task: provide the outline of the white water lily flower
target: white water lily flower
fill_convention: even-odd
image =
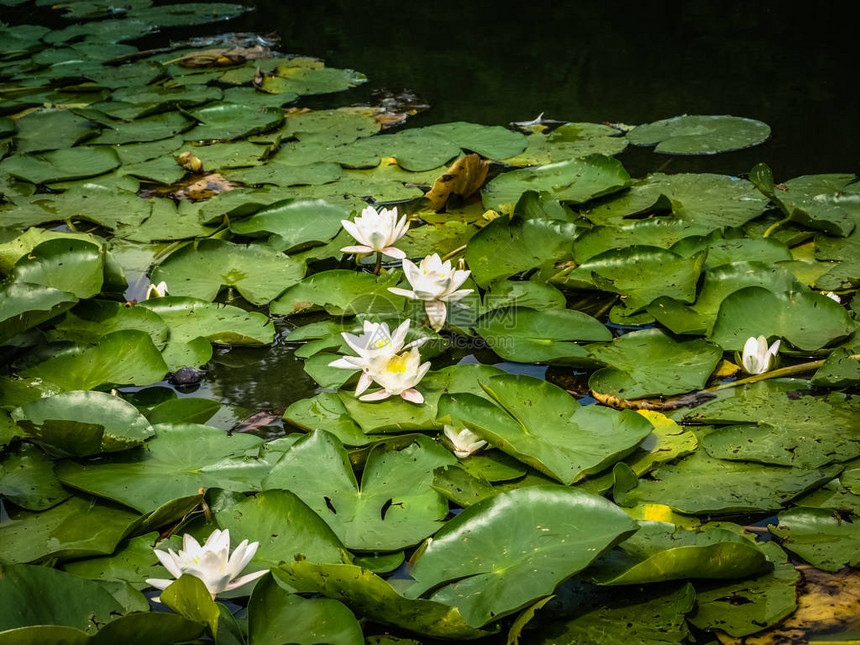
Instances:
[[[422,338],[407,344],[403,343],[408,333],[411,321],[407,319],[396,328],[392,334],[387,323],[375,323],[368,321],[364,321],[363,332],[360,336],[346,332],[341,333],[345,342],[358,356],[345,356],[329,363],[330,367],[355,370],[359,368],[362,372],[355,394],[357,396],[363,393],[371,384],[373,380],[371,371],[382,369],[389,359],[403,350],[420,346],[430,338]]]
[[[431,328],[438,332],[444,325],[447,315],[446,303],[458,301],[473,291],[472,289],[458,289],[470,275],[471,271],[463,269],[455,270],[450,260],[443,263],[438,254],[433,254],[424,258],[418,266],[404,258],[403,265],[404,273],[413,289],[389,288],[390,292],[413,299],[423,300]]]
[[[348,246],[341,249],[342,252],[353,253],[365,253],[378,252],[397,259],[403,259],[407,256],[403,251],[392,246],[406,233],[408,228],[407,215],[402,216],[398,221],[398,213],[396,208],[376,210],[373,206],[367,206],[354,221],[342,220],[341,223],[346,231],[359,242],[359,245]]]
[[[162,565],[177,579],[184,574],[189,574],[201,579],[214,599],[218,594],[236,589],[264,575],[268,570],[258,571],[241,577],[237,577],[251,560],[259,547],[259,542],[250,543],[244,539],[229,556],[230,542],[229,530],[214,530],[202,547],[190,534],[184,534],[183,547],[177,554],[171,549],[166,552],[155,549],[155,553]],[[147,584],[162,591],[175,581],[166,579],[147,579]]]
[[[414,347],[403,353],[392,356],[383,362],[373,364],[367,373],[374,382],[380,385],[382,389],[376,392],[358,397],[363,401],[379,401],[398,395],[405,400],[419,404],[424,402],[424,396],[414,388],[421,380],[430,368],[430,361],[420,364],[420,354]]]
[[[780,340],[777,340],[768,348],[767,339],[761,335],[757,337],[750,337],[746,342],[743,349],[742,358],[742,365],[744,370],[750,374],[761,374],[769,370],[772,363],[779,349],[780,344]]]
[[[836,302],[841,304],[841,300],[839,296],[835,293],[831,291],[827,291],[829,292],[822,292],[825,296]]]
[[[150,284],[146,292],[145,300],[147,300],[153,297],[164,297],[168,294],[168,289],[167,285],[165,281],[161,281],[158,285]]]
[[[447,424],[444,427],[444,433],[451,442],[453,446],[453,454],[459,458],[465,458],[475,453],[487,445],[487,441],[482,439],[475,433],[471,430],[466,428],[459,429]]]

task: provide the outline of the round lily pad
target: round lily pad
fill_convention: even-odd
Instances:
[[[627,137],[632,144],[643,146],[656,145],[655,152],[669,154],[714,154],[747,148],[761,143],[769,137],[771,130],[767,124],[753,119],[723,115],[685,115],[638,126],[628,133]]]

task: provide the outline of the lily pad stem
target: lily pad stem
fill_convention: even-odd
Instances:
[[[782,225],[790,221],[790,217],[786,217],[776,222],[766,229],[763,235],[763,238],[767,238],[774,232]]]
[[[466,249],[467,245],[464,244],[445,255],[441,258],[443,262],[455,256]]]
[[[375,276],[380,274],[382,258],[382,254],[381,252],[377,252],[375,265],[374,272]]]

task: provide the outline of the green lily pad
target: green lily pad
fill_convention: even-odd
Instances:
[[[524,151],[526,147],[526,137],[520,133],[512,131],[500,126],[487,126],[463,122],[453,122],[434,125],[413,130],[411,132],[426,133],[433,133],[451,142],[466,151],[476,153],[486,158],[500,160],[512,157]]]
[[[677,242],[689,237],[706,235],[714,229],[709,225],[671,217],[656,217],[642,220],[623,221],[613,226],[598,226],[583,233],[574,243],[574,253],[577,262],[581,264],[606,251],[613,249],[620,249],[634,245],[653,246],[668,249]]]
[[[252,435],[240,434],[228,436],[221,430],[193,424],[155,426],[156,437],[148,442],[146,448],[109,456],[92,463],[63,462],[56,467],[57,475],[64,484],[122,503],[141,512],[151,511],[172,500],[196,494],[200,488],[216,487],[234,491],[259,490],[261,481],[269,469],[268,464],[254,455],[262,440]]]
[[[847,566],[856,567],[860,562],[860,524],[834,516],[832,512],[826,509],[793,508],[779,513],[777,525],[768,525],[770,532],[781,539],[784,547],[818,568],[827,571],[838,571]]]
[[[17,138],[16,153],[38,152],[69,148],[98,133],[98,125],[67,110],[43,109],[25,115],[13,123],[17,125]]]
[[[167,282],[171,294],[213,300],[224,286],[233,287],[247,300],[253,304],[262,305],[268,303],[289,287],[299,282],[305,273],[305,266],[275,251],[259,246],[245,246],[219,240],[205,240],[186,246],[171,255],[157,266],[150,276],[153,283]]]
[[[574,159],[542,166],[511,171],[496,177],[484,187],[483,201],[484,207],[496,209],[515,204],[523,193],[530,190],[535,190],[545,197],[565,202],[580,203],[619,191],[630,184],[630,176],[618,160],[600,155],[592,155],[582,159]]]
[[[148,385],[162,380],[168,369],[158,349],[153,343],[147,332],[129,329],[110,333],[102,337],[97,344],[78,353],[66,354],[55,357],[22,371],[20,375],[42,378],[55,384],[66,390],[77,390],[90,389],[106,385]]]
[[[433,590],[430,599],[457,607],[468,624],[479,627],[551,593],[558,583],[585,568],[598,557],[636,530],[636,524],[618,508],[600,497],[556,486],[528,488],[502,493],[470,507],[448,522],[413,562],[411,573],[416,582],[406,590],[407,595],[415,597]]]
[[[521,307],[539,310],[560,310],[566,308],[566,300],[563,294],[556,288],[551,285],[534,281],[506,280],[499,280],[488,285],[486,289],[482,303],[482,310],[488,313],[494,310],[512,307]]]
[[[36,285],[11,282],[0,288],[0,342],[6,341],[25,331],[52,319],[73,306],[78,300],[74,294],[57,289]]]
[[[32,562],[49,557],[62,559],[111,554],[117,545],[139,516],[137,513],[102,504],[95,504],[90,499],[75,496],[60,504],[42,512],[21,511],[10,513],[12,521],[0,524],[0,534],[4,547],[0,555],[0,563],[11,564]]]
[[[683,341],[678,341],[659,329],[650,329],[625,334],[607,345],[590,345],[588,351],[593,358],[608,365],[594,373],[589,380],[589,387],[594,391],[626,399],[663,395],[668,396],[702,389],[724,354],[719,347],[699,339]]]
[[[446,422],[441,419],[442,413],[436,413],[443,394],[451,392],[464,392],[486,396],[480,386],[480,380],[503,374],[501,370],[491,365],[456,365],[427,373],[418,386],[425,399],[421,406],[416,406],[396,397],[379,402],[361,402],[351,393],[340,391],[339,396],[350,416],[365,434],[428,430],[433,429],[442,430]]]
[[[0,631],[31,625],[53,624],[74,627],[91,634],[98,630],[98,625],[109,622],[114,618],[113,614],[124,613],[121,606],[102,583],[84,580],[70,574],[49,568],[19,564],[0,566],[0,598],[3,608],[0,614]],[[31,598],[39,598],[39,602],[27,602]]]
[[[670,297],[687,303],[695,301],[697,284],[706,258],[706,252],[700,252],[688,258],[683,257],[671,251],[649,246],[631,246],[624,249],[605,251],[567,273],[552,279],[561,286],[585,288],[594,287],[621,295],[625,308],[632,313],[638,312],[660,297]]]
[[[276,68],[275,75],[264,78],[262,90],[268,93],[283,95],[293,94],[302,96],[338,92],[343,91],[367,81],[366,77],[359,72],[349,69],[325,68],[321,62],[309,67],[292,64],[294,59]]]
[[[815,281],[815,286],[820,289],[835,290],[854,288],[860,284],[860,245],[860,230],[856,230],[846,238],[835,238],[824,235],[817,235],[815,241],[815,257],[819,260],[834,261],[839,262],[825,274]]]
[[[741,226],[761,215],[765,210],[769,202],[755,187],[751,182],[730,176],[705,173],[691,173],[671,175],[655,173],[633,183],[629,191],[622,193],[614,199],[589,210],[586,214],[590,220],[599,225],[610,225],[625,217],[655,210],[670,210],[677,218],[715,230],[730,226]]]
[[[443,448],[428,438],[418,435],[407,446],[389,447],[380,442],[371,450],[364,468],[360,486],[354,475],[347,452],[333,435],[320,430],[297,442],[275,465],[264,482],[264,489],[282,488],[292,491],[329,524],[348,548],[366,551],[392,551],[413,545],[438,530],[448,511],[447,501],[429,487],[434,468],[457,462],[455,458]]]
[[[752,286],[734,292],[722,301],[713,329],[708,338],[728,351],[739,351],[750,336],[781,337],[800,350],[817,350],[853,332],[853,325],[845,308],[822,294],[811,292],[786,292],[774,293],[762,287]]]
[[[275,128],[280,125],[284,118],[283,111],[277,108],[251,106],[226,103],[220,103],[215,105],[204,107],[191,112],[192,116],[199,121],[198,125],[183,135],[188,140],[230,140]]]
[[[153,577],[155,568],[159,563],[154,551],[154,546],[159,539],[159,532],[151,532],[128,539],[117,548],[115,553],[105,556],[82,559],[64,563],[63,568],[67,572],[79,577],[91,580],[116,581],[124,582],[139,590],[147,589],[146,578]],[[160,546],[164,551],[164,543]]]
[[[694,609],[696,598],[692,585],[687,584],[668,590],[663,589],[645,592],[636,592],[624,595],[616,594],[574,618],[569,620],[540,620],[537,633],[530,633],[530,639],[537,645],[553,645],[596,644],[605,642],[624,643],[631,645],[669,645],[689,642],[691,634],[683,617]]]
[[[248,606],[249,631],[255,645],[281,645],[286,642],[298,645],[315,645],[322,642],[333,645],[365,645],[360,624],[350,610],[339,601],[325,598],[306,599],[286,591],[270,576],[266,576],[256,585]]]
[[[783,212],[790,220],[835,236],[845,237],[853,231],[860,220],[860,186],[856,185],[857,176],[852,174],[823,174],[819,175],[806,175],[787,181],[778,188],[760,185],[762,190]]]
[[[635,477],[626,465],[616,466],[615,502],[626,506],[645,503],[665,504],[682,513],[697,514],[719,514],[775,511],[792,499],[831,479],[841,471],[841,465],[817,469],[790,468],[710,458],[702,449],[695,453],[673,464],[663,464],[651,473],[651,479],[634,480],[619,476],[619,469],[628,468],[629,477]]]
[[[540,311],[523,307],[497,309],[480,317],[473,328],[483,337],[495,353],[506,360],[518,362],[536,362],[563,361],[567,359],[586,358],[589,351],[573,341],[606,341],[611,339],[611,334],[607,328],[590,316],[581,312],[567,309]]]
[[[32,249],[29,254],[18,260],[12,273],[13,279],[21,282],[51,287],[72,293],[83,299],[97,295],[102,289],[105,261],[103,247],[83,240],[73,239],[54,239],[43,242]]]
[[[36,400],[13,410],[13,418],[25,431],[29,439],[56,453],[64,455],[81,456],[125,450],[140,445],[154,435],[153,428],[134,406],[117,397],[105,393],[93,391],[71,391]]]
[[[289,585],[322,594],[327,597],[341,601],[357,613],[379,623],[401,627],[417,633],[441,638],[458,639],[473,639],[492,634],[492,632],[473,628],[464,621],[457,608],[430,600],[403,598],[387,581],[370,571],[354,565],[344,564],[317,564],[301,561],[282,564],[271,572],[274,576]]]
[[[647,311],[661,323],[675,333],[682,334],[709,334],[715,322],[722,303],[732,293],[751,286],[760,287],[774,293],[783,293],[789,291],[801,291],[805,288],[788,270],[779,266],[770,266],[760,263],[737,262],[706,270],[702,282],[702,287],[693,305],[686,305],[672,297],[659,297],[646,307]]]
[[[51,507],[67,499],[71,495],[59,483],[53,472],[53,462],[40,448],[27,444],[20,444],[16,450],[0,453],[0,495],[19,507],[33,511],[41,511]]]
[[[397,243],[397,247],[404,251],[409,258],[422,258],[433,253],[437,253],[441,256],[451,253],[466,244],[479,230],[476,226],[458,221],[451,221],[440,224],[412,227]]]
[[[621,412],[594,406],[580,406],[573,397],[560,388],[533,377],[504,375],[479,381],[483,388],[498,405],[472,394],[449,394],[442,397],[439,406],[439,418],[450,418],[453,426],[470,428],[493,446],[565,484],[571,484],[586,475],[598,472],[632,452],[652,430],[651,424],[642,416],[628,411]]]
[[[215,518],[219,526],[231,531],[231,539],[237,542],[246,539],[251,542],[259,542],[260,546],[246,572],[272,567],[283,561],[289,562],[300,557],[316,563],[340,563],[344,546],[329,526],[292,492],[284,490],[268,490],[249,497],[230,507],[216,510]],[[289,522],[284,522],[284,518],[289,518]]]
[[[737,638],[755,633],[775,624],[793,612],[797,606],[795,587],[800,575],[793,565],[788,562],[785,552],[774,542],[763,542],[759,547],[775,565],[772,572],[734,583],[716,583],[696,582],[696,610],[686,619],[699,629],[708,630],[717,629]]]
[[[106,173],[120,166],[119,159],[114,151],[106,148],[84,147],[77,147],[52,151],[39,154],[17,154],[9,157],[0,162],[0,170],[14,177],[37,184],[65,181],[90,177]]]
[[[231,231],[240,235],[256,237],[263,235],[270,235],[269,246],[281,251],[290,251],[303,245],[324,243],[334,237],[342,228],[341,221],[350,217],[350,211],[322,200],[308,199],[291,199],[269,205],[258,211],[249,218],[229,223]]]
[[[277,315],[291,315],[321,308],[332,315],[353,315],[358,313],[375,314],[401,314],[406,305],[405,299],[389,292],[388,287],[396,286],[402,276],[397,272],[385,273],[378,277],[368,273],[359,273],[349,270],[330,270],[311,275],[285,291],[270,304],[270,312]]]
[[[717,116],[685,115],[638,126],[628,133],[627,138],[635,145],[645,146],[656,145],[655,152],[667,154],[713,154],[742,149],[757,145],[768,139],[771,131],[769,126],[763,122],[751,119],[724,115]]]
[[[751,541],[729,530],[717,528],[708,528],[689,530],[664,522],[641,521],[637,532],[614,549],[595,562],[584,574],[589,581],[605,585],[638,584],[690,578],[707,579],[720,579],[743,578],[760,573],[771,568],[764,553]]]
[[[545,134],[539,127],[533,128],[527,137],[527,147],[522,153],[504,160],[505,164],[516,165],[547,164],[598,154],[610,156],[621,153],[629,145],[627,140],[618,129],[607,125],[591,123],[566,123]]]
[[[103,129],[100,135],[88,143],[92,144],[121,145],[133,143],[149,142],[172,138],[178,134],[184,132],[194,125],[194,121],[187,119],[182,113],[173,111],[135,120],[130,122],[116,121],[111,121],[107,123],[109,127]]]
[[[466,261],[478,286],[486,286],[493,281],[537,268],[539,277],[547,278],[555,272],[554,266],[557,261],[573,258],[573,241],[577,230],[575,225],[566,222],[500,217],[488,224],[470,239],[466,251]]]

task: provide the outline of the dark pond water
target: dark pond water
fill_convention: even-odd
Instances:
[[[645,174],[668,161],[668,171],[747,172],[757,161],[768,161],[779,180],[816,172],[857,171],[860,164],[857,142],[860,131],[860,87],[857,83],[856,25],[860,12],[856,3],[805,3],[680,1],[641,3],[580,0],[573,2],[534,1],[522,3],[479,1],[449,3],[317,0],[247,0],[258,9],[242,20],[247,29],[281,34],[282,50],[324,57],[331,66],[359,69],[370,77],[369,85],[350,94],[369,97],[371,90],[409,88],[427,100],[432,108],[412,121],[414,125],[460,120],[499,125],[535,118],[541,111],[549,118],[577,121],[644,123],[681,114],[731,114],[763,120],[774,128],[771,141],[752,150],[709,158],[656,158],[648,151],[620,156],[633,175]]]

